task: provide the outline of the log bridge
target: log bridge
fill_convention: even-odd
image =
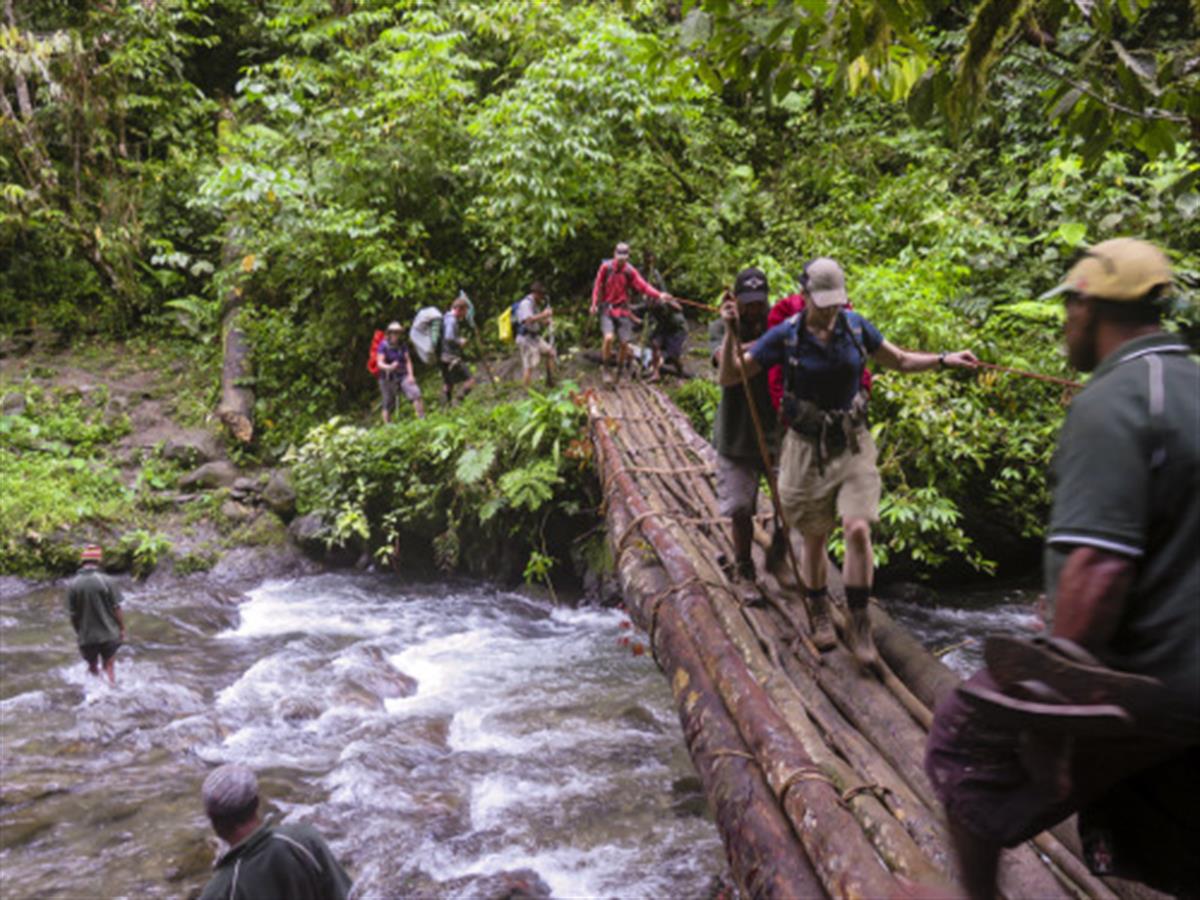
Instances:
[[[609,539],[627,609],[647,637],[654,659],[670,681],[689,752],[704,786],[737,885],[744,896],[755,898],[882,898],[906,894],[906,881],[954,889],[958,882],[946,824],[921,762],[932,707],[958,679],[872,601],[874,636],[884,662],[879,675],[863,675],[844,646],[819,656],[812,649],[798,587],[786,574],[766,574],[767,532],[756,525],[755,552],[767,606],[743,609],[717,562],[721,554],[732,556],[728,522],[718,517],[714,475],[715,452],[663,393],[646,385],[632,384],[587,395],[590,429],[603,489]],[[998,889],[1005,898],[1147,897],[1137,886],[1094,877],[1081,862],[1074,826],[1065,824],[1004,855]],[[840,602],[845,598],[831,566],[831,593]],[[770,520],[769,498],[761,498],[759,522]]]

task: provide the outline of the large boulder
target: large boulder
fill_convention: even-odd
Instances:
[[[217,460],[203,465],[181,477],[178,482],[178,487],[183,490],[212,489],[231,486],[240,477],[237,468],[230,462],[223,460]]]
[[[286,472],[273,469],[262,492],[262,500],[270,509],[286,521],[294,516],[296,508],[296,493]]]
[[[182,432],[169,438],[164,442],[161,453],[165,459],[175,461],[187,466],[195,466],[210,462],[219,458],[221,454],[217,440],[209,433],[197,430]]]
[[[319,558],[324,554],[326,547],[323,537],[326,527],[324,520],[317,514],[311,513],[295,519],[291,523],[288,530],[293,541],[308,555]]]

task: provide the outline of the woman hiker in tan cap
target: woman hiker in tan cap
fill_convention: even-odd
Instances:
[[[978,361],[969,350],[935,353],[902,350],[884,339],[876,327],[857,312],[844,309],[848,301],[843,271],[833,259],[817,258],[805,267],[805,292],[810,302],[806,310],[772,328],[737,360],[731,328],[721,349],[719,379],[722,386],[740,382],[739,365],[749,378],[774,365],[784,366],[784,395],[780,412],[788,427],[780,452],[779,496],[788,523],[799,530],[805,543],[800,572],[807,586],[814,641],[823,651],[836,645],[828,610],[826,556],[829,537],[840,518],[845,538],[844,580],[850,614],[846,640],[861,665],[872,666],[878,661],[870,630],[867,606],[874,575],[870,525],[877,520],[881,485],[876,463],[876,450],[867,425],[866,394],[861,388],[862,371],[868,360],[902,372],[918,372],[945,367],[973,367]],[[738,305],[730,299],[722,304],[721,317],[728,323],[738,322]]]

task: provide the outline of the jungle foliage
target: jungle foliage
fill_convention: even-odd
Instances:
[[[130,0],[101,4],[4,0],[0,37],[0,257],[0,328],[175,335],[217,350],[224,305],[237,297],[255,353],[261,454],[278,455],[317,425],[297,463],[318,470],[315,446],[367,468],[366,485],[379,485],[388,447],[453,481],[473,427],[497,436],[494,453],[528,453],[482,411],[469,406],[443,460],[425,460],[429,424],[350,433],[327,419],[364,405],[372,386],[362,364],[373,329],[467,289],[486,322],[540,278],[560,309],[582,306],[597,263],[619,238],[656,253],[674,293],[709,300],[748,262],[762,264],[782,295],[806,258],[832,254],[848,269],[852,299],[896,344],[917,347],[969,346],[990,361],[1065,375],[1057,344],[1057,306],[1035,301],[1085,243],[1133,233],[1167,246],[1179,269],[1182,298],[1194,298],[1200,264],[1200,56],[1196,12],[1183,0],[915,0],[905,3],[757,0],[624,0],[620,4],[509,0]],[[975,379],[885,376],[873,402],[887,481],[883,549],[926,565],[964,558],[986,567],[987,539],[971,522],[1000,522],[1008,532],[1035,534],[1044,513],[1044,470],[1065,398],[1044,386],[991,376]],[[380,539],[410,523],[371,519],[404,497],[357,489],[348,461],[308,486],[312,507],[337,511],[338,528]],[[498,477],[445,487],[437,533],[456,533],[470,504],[505,494]],[[1176,318],[1195,337],[1195,304]]]
[[[380,428],[363,428],[334,418],[312,430],[303,444],[290,455],[301,511],[318,514],[327,526],[322,538],[332,547],[358,546],[368,548],[381,563],[412,562],[415,555],[426,558],[429,549],[438,567],[497,573],[517,554],[528,580],[543,580],[551,560],[564,558],[571,550],[569,538],[591,524],[596,497],[590,496],[590,444],[580,434],[585,416],[576,386],[569,384],[545,395],[537,392],[518,402],[486,406],[471,398],[452,412],[438,411],[424,419],[408,418]]]

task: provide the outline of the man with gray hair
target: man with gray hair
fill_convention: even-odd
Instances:
[[[334,857],[324,839],[310,826],[300,824],[275,827],[264,823],[260,814],[258,782],[253,772],[243,765],[230,764],[216,768],[203,782],[202,793],[205,810],[216,834],[229,846],[215,864],[216,871],[201,895],[202,900],[345,900],[351,888],[350,878]]]

